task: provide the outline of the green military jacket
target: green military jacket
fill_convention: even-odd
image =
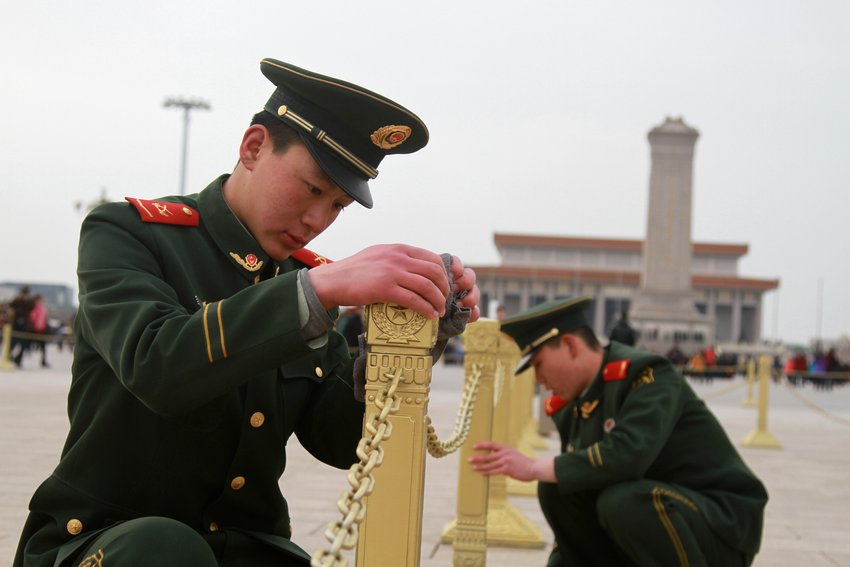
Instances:
[[[231,528],[255,533],[257,539],[303,558],[309,557],[290,541],[290,517],[278,483],[286,465],[285,443],[294,431],[302,445],[321,461],[343,469],[353,463],[365,406],[353,398],[352,363],[344,339],[332,331],[325,346],[314,350],[300,334],[296,272],[305,265],[292,259],[279,263],[268,257],[229,209],[222,196],[223,176],[197,195],[152,201],[106,204],[92,211],[81,226],[78,269],[80,306],[76,321],[76,342],[68,404],[70,431],[57,468],[33,496],[15,565],[53,565],[56,559],[74,555],[97,532],[118,522],[145,516],[165,516],[185,523],[202,533]]]
[[[766,490],[744,462],[713,415],[666,359],[612,341],[605,349],[603,363],[597,376],[584,394],[552,415],[562,440],[561,454],[554,459],[558,491],[563,494],[581,491],[597,492],[615,484],[641,479],[654,480],[672,485],[696,504],[715,533],[730,546],[753,556],[758,550],[761,540],[763,509],[767,500]],[[558,503],[541,501],[541,507],[554,507]]]

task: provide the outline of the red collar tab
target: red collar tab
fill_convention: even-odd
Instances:
[[[626,360],[614,361],[605,365],[603,369],[603,379],[605,382],[622,380],[626,378],[628,370],[631,360],[627,359]]]
[[[132,204],[137,210],[140,215],[142,221],[147,222],[172,225],[187,226],[198,226],[200,219],[198,211],[181,203],[166,202],[129,197],[125,197],[125,200]]]
[[[333,261],[306,248],[301,248],[292,253],[291,257],[300,262],[310,267],[315,267],[319,265],[332,263]]]
[[[567,405],[569,403],[567,401],[557,395],[552,395],[545,401],[544,405],[544,409],[547,416],[551,416],[558,411]]]

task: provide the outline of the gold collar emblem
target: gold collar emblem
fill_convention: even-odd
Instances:
[[[597,406],[599,402],[597,399],[592,402],[584,402],[581,407],[581,414],[583,419],[588,419]]]
[[[231,252],[230,255],[237,263],[249,272],[255,272],[260,270],[264,263],[262,260],[258,260],[257,256],[252,253],[247,254],[244,259],[238,253]]]

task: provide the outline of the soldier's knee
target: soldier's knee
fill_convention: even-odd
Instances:
[[[651,510],[650,496],[640,482],[628,482],[611,486],[600,493],[597,500],[597,517],[601,525],[608,533],[639,532],[646,521],[645,513]]]
[[[108,530],[93,541],[82,555],[83,560],[92,557],[99,560],[98,564],[108,560],[108,564],[133,565],[131,566],[179,565],[189,567],[212,567],[218,564],[211,549],[201,535],[187,525],[172,519],[160,517],[146,517],[124,522]]]

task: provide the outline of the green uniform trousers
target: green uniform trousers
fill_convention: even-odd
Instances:
[[[599,492],[558,493],[557,484],[538,482],[538,494],[544,514],[555,535],[556,544],[548,562],[548,567],[628,566],[653,567],[746,567],[753,559],[730,547],[713,533],[695,504],[672,485],[648,480],[640,480],[613,485]]]
[[[123,522],[105,530],[94,538],[74,560],[61,563],[63,567],[98,567],[102,565],[124,565],[136,567],[160,567],[164,565],[178,565],[182,567],[239,567],[249,565],[253,567],[304,567],[310,564],[307,556],[296,556],[285,550],[268,544],[241,530],[224,530],[209,534],[201,534],[181,522],[166,517],[144,517]]]

